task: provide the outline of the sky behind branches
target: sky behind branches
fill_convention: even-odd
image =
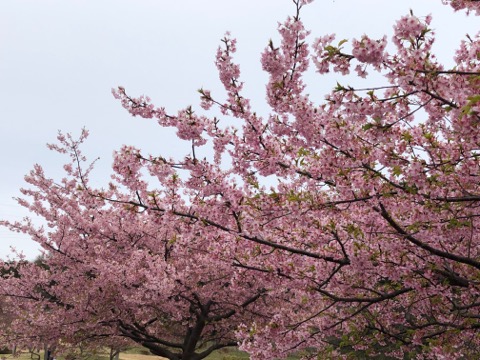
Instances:
[[[19,220],[28,214],[11,198],[20,195],[19,188],[24,185],[23,176],[30,171],[35,163],[44,165],[47,176],[61,179],[62,165],[67,159],[49,151],[44,144],[54,142],[59,129],[78,135],[82,127],[86,127],[91,135],[82,150],[92,160],[99,156],[94,177],[97,184],[106,184],[109,179],[112,152],[124,144],[134,145],[147,152],[165,156],[182,156],[189,148],[175,140],[174,131],[160,128],[153,120],[133,119],[111,95],[111,88],[121,85],[133,96],[148,94],[157,106],[165,106],[170,114],[191,104],[198,109],[199,99],[197,88],[211,89],[213,94],[223,94],[214,64],[215,53],[225,32],[229,31],[239,40],[236,61],[240,64],[246,95],[252,98],[252,104],[258,114],[268,115],[264,92],[267,75],[261,71],[260,54],[270,39],[277,40],[276,25],[294,12],[294,4],[289,0],[186,0],[182,1],[142,0],[1,0],[0,8],[0,219]],[[412,9],[416,16],[434,15],[432,25],[437,35],[435,50],[440,60],[452,67],[454,50],[466,33],[473,35],[478,31],[478,19],[454,12],[438,0],[408,0],[396,1],[374,0],[318,0],[303,9],[302,19],[312,32],[310,38],[336,32],[338,40],[358,38],[364,33],[379,38],[386,34],[390,38],[394,22]],[[39,253],[35,244],[22,235],[0,228],[0,258],[6,258],[12,245],[32,259]],[[308,77],[309,91],[313,100],[320,102],[337,81],[345,85],[350,83],[338,75],[321,77],[315,75],[312,70]],[[370,79],[369,85],[379,85]]]

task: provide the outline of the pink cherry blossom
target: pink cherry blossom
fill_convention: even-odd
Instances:
[[[1,294],[15,319],[2,336],[8,342],[53,344],[63,348],[86,341],[96,344],[106,335],[115,342],[121,337],[148,347],[153,353],[172,359],[200,359],[219,348],[237,344],[255,359],[282,358],[299,351],[307,358],[349,357],[348,350],[367,359],[380,354],[398,358],[438,359],[478,358],[479,339],[480,255],[480,154],[479,37],[467,37],[453,54],[456,64],[451,69],[438,62],[432,47],[436,36],[431,29],[432,18],[407,14],[394,24],[392,33],[378,40],[363,34],[358,40],[335,40],[334,34],[311,38],[299,15],[309,1],[295,1],[295,13],[278,26],[280,42],[269,42],[261,56],[261,66],[267,74],[266,99],[271,111],[260,116],[245,93],[239,65],[235,62],[236,40],[227,32],[217,52],[215,64],[226,95],[223,99],[209,90],[199,89],[201,114],[191,106],[170,115],[146,96],[132,96],[121,86],[112,93],[132,115],[156,120],[161,127],[175,127],[179,141],[187,141],[192,150],[171,160],[127,144],[114,153],[111,183],[95,188],[90,180],[94,168],[81,154],[81,147],[88,134],[84,131],[78,140],[62,133],[50,148],[69,157],[63,179],[50,179],[39,164],[28,174],[19,204],[45,220],[45,227],[37,227],[31,220],[1,224],[30,236],[45,250],[42,263],[4,262]],[[373,84],[361,88],[338,83],[323,97],[309,95],[305,74],[312,65],[320,76],[328,72],[348,74],[352,67]],[[447,1],[455,10],[464,9],[478,15],[478,1]],[[210,147],[214,155],[199,160],[195,152],[199,146]]]

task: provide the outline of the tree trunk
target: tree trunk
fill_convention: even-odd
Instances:
[[[50,350],[48,346],[48,344],[44,344],[44,360],[50,360],[51,356],[51,354]]]
[[[35,360],[40,360],[41,358],[40,354],[35,353],[36,348],[28,348],[30,354],[30,358],[33,360],[35,358],[37,359]]]
[[[120,350],[119,349],[115,349],[111,348],[110,351],[110,353],[109,360],[119,360],[119,359]]]

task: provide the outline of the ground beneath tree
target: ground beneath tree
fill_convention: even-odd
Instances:
[[[159,356],[151,355],[136,354],[120,353],[120,357],[119,355],[120,360],[164,360],[167,359]]]

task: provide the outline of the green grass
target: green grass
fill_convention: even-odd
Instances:
[[[4,358],[8,360],[13,360],[11,359],[18,360],[31,360],[31,354],[27,351],[22,351],[19,356],[14,357],[10,354],[2,354],[0,355],[0,359],[2,359]],[[42,352],[40,360],[43,360],[43,354]],[[37,359],[37,357],[32,358],[35,359]]]
[[[147,349],[143,347],[139,346],[133,346],[135,347],[131,347],[126,350],[121,352],[121,353],[126,354],[136,354],[147,355],[151,355],[150,351]]]
[[[218,350],[211,354],[205,359],[210,360],[248,360],[249,358],[248,354],[239,350],[235,348],[231,347]],[[37,360],[38,358],[37,354],[40,355],[40,360],[43,360],[43,351],[39,353],[36,353],[34,357],[32,358],[30,353],[26,350],[20,352],[20,356],[14,357],[10,354],[0,354],[0,360],[4,358],[7,360]],[[120,354],[121,357],[123,353],[124,354],[131,354],[152,355],[146,348],[140,347],[132,347],[125,351]],[[89,360],[108,360],[109,356],[107,350],[105,354],[99,353],[95,355],[87,358]],[[56,360],[63,360],[66,358],[63,356],[58,356]],[[290,360],[297,360],[298,357],[293,356],[288,358]]]
[[[221,349],[217,351],[216,351],[207,357],[206,359],[211,360],[242,360],[249,359],[249,357],[247,353],[238,350],[234,348],[224,348],[226,349]]]
[[[214,352],[205,359],[210,360],[244,360],[249,359],[248,354],[237,349],[233,348],[225,348]],[[133,354],[152,355],[147,349],[140,347],[133,347],[121,353],[128,354]]]
[[[205,359],[212,360],[244,360],[249,359],[249,355],[234,348],[230,349],[222,349],[213,353]],[[19,356],[14,358],[11,354],[0,354],[0,360],[2,360],[4,356],[6,360],[32,360],[31,355],[28,351],[22,351]],[[139,347],[135,347],[125,351],[121,353],[127,354],[131,354],[152,355],[147,349]],[[98,354],[94,357],[89,358],[92,360],[108,360],[108,355],[106,352],[105,355],[101,354]],[[43,360],[43,351],[40,354],[40,360]],[[56,359],[63,360],[64,356],[60,356]],[[33,359],[35,360],[39,357],[35,356],[34,355]]]

